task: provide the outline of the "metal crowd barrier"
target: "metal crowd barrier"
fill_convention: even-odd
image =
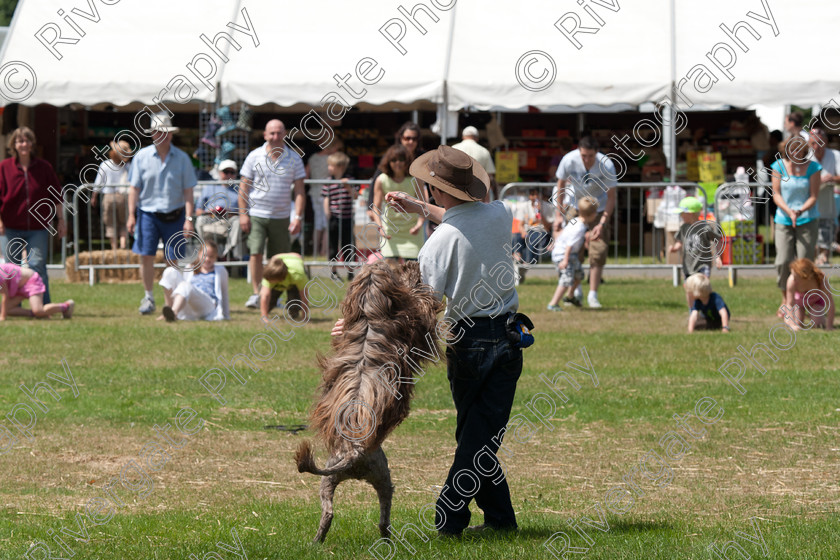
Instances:
[[[306,234],[310,233],[314,236],[314,223],[310,232],[307,227],[302,227],[298,238],[302,249],[301,253],[306,258],[310,258],[306,262],[308,266],[315,267],[329,267],[336,266],[339,268],[349,266],[345,264],[332,262],[328,260],[328,245],[329,241],[325,233],[326,246],[322,249],[325,256],[323,260],[319,260],[323,255],[316,253],[317,247],[314,241],[312,243],[312,252],[308,254],[302,250],[310,245],[307,242]],[[353,233],[353,245],[358,249],[362,249],[366,246],[357,238],[357,229],[372,223],[367,216],[368,206],[367,200],[369,191],[367,189],[354,200]],[[324,179],[320,180],[306,179],[304,185],[324,185],[335,184],[338,182],[333,179]],[[360,223],[356,222],[357,207],[360,199],[363,199],[365,208],[364,222]],[[359,187],[363,185],[371,188],[371,179],[361,180],[356,179],[352,180],[347,180],[349,184]],[[325,229],[328,232],[328,222]],[[383,201],[383,213],[385,204]],[[322,200],[318,201],[322,204]]]
[[[626,196],[626,200],[617,205],[612,217],[611,253],[613,259],[618,259],[621,246],[618,240],[619,226],[619,213],[623,213],[625,240],[623,248],[626,252],[627,264],[606,263],[605,269],[614,270],[636,270],[671,269],[674,285],[678,285],[681,279],[680,264],[645,264],[644,259],[650,257],[659,261],[659,235],[651,225],[645,225],[645,189],[663,189],[668,186],[680,186],[689,191],[693,189],[706,201],[706,191],[695,182],[642,182],[637,183],[619,183],[617,196]],[[105,199],[101,195],[102,185],[85,184],[72,191],[73,227],[73,247],[75,270],[88,270],[90,285],[96,283],[96,270],[139,268],[139,263],[129,263],[127,255],[125,262],[118,262],[115,249],[110,248],[114,255],[113,262],[105,262],[105,249],[95,249],[107,243],[102,215]],[[331,262],[317,253],[314,240],[309,238],[315,234],[314,224],[303,223],[299,234],[291,239],[297,240],[307,265],[311,267],[348,266],[343,263]],[[501,190],[499,197],[502,201],[509,196],[523,194],[527,199],[527,191],[533,188],[541,189],[543,195],[542,199],[550,202],[550,194],[556,183],[542,182],[507,183]],[[735,283],[738,268],[772,268],[772,265],[739,265],[729,265],[730,282]],[[720,202],[733,185],[728,183],[718,188],[715,194],[715,213],[717,217]],[[84,247],[91,253],[91,263],[80,265],[78,257],[84,242]],[[86,235],[82,240],[79,212],[84,204],[86,213]],[[247,267],[248,260],[237,260],[218,263],[228,267]],[[645,230],[653,233],[650,254],[645,254]],[[306,179],[305,185],[334,184],[335,179],[316,180]],[[100,201],[96,209],[88,202],[93,191],[100,192]],[[197,191],[209,185],[221,185],[222,181],[199,181]],[[632,242],[632,228],[638,226],[638,245],[635,251]],[[62,262],[66,262],[67,240],[66,236],[61,242]],[[538,269],[554,269],[551,263],[528,265]],[[94,210],[98,210],[99,232],[94,232]],[[363,224],[355,223],[354,242],[358,228],[371,222],[365,214]],[[371,180],[350,180],[352,185],[369,185]],[[750,188],[768,188],[763,184],[748,184]],[[633,221],[634,208],[638,210],[637,223]],[[194,198],[200,201],[202,193],[196,192]],[[167,263],[158,263],[155,268],[164,268]],[[367,190],[362,195],[367,207]],[[101,256],[99,263],[95,262],[95,253]],[[127,190],[128,184],[114,186]],[[126,248],[130,250],[131,242],[128,238]],[[362,214],[355,210],[358,201],[354,206],[354,214]],[[764,204],[765,215],[770,211]],[[633,263],[634,257],[638,256],[638,263]],[[50,267],[63,268],[63,264]],[[65,217],[69,218],[66,206]],[[239,184],[238,179],[232,183]],[[52,243],[50,247],[52,258]]]
[[[125,206],[126,219],[128,215],[128,201],[127,196],[129,184],[115,185],[83,184],[72,192],[71,211],[64,209],[65,218],[69,220],[69,214],[73,215],[72,244],[75,270],[88,270],[90,286],[96,284],[96,270],[139,269],[140,263],[129,263],[130,257],[127,253],[124,262],[119,262],[117,248],[104,249],[104,245],[109,241],[106,235],[105,222],[103,218],[104,202],[103,188],[113,188],[124,191],[126,195]],[[346,267],[345,263],[332,263],[315,252],[319,248],[309,237],[314,235],[314,227],[302,222],[300,233],[292,237],[293,244],[296,239],[300,245],[300,251],[306,260],[307,266],[323,267],[330,266]],[[193,200],[201,200],[204,187],[222,185],[224,180],[198,181]],[[220,265],[228,267],[247,267],[248,260],[219,261]],[[51,268],[63,268],[67,258],[66,251],[68,243],[66,236],[62,241],[62,265],[52,265]],[[90,264],[79,264],[79,254],[84,249],[90,253]],[[326,184],[335,184],[335,180],[308,180],[304,183],[309,185]],[[85,236],[82,238],[82,231],[80,210],[86,212]],[[350,180],[349,183],[355,185],[369,185],[370,180]],[[95,209],[90,202],[95,191],[98,195],[98,203]],[[130,251],[132,245],[131,236],[127,234],[126,249]],[[165,268],[167,263],[156,263],[155,268]],[[105,262],[108,251],[112,254],[111,262]],[[94,232],[94,224],[97,220],[99,224],[98,232]],[[240,183],[238,179],[229,183],[236,185]],[[52,259],[52,243],[50,249],[50,259]],[[312,245],[311,253],[305,250]],[[94,212],[98,212],[96,221],[94,219]],[[307,204],[311,203],[307,196]],[[328,250],[324,246],[323,253]],[[100,262],[96,262],[98,256]]]
[[[610,242],[613,259],[618,259],[620,247],[617,236],[619,229],[619,212],[624,214],[626,258],[629,264],[618,264],[607,262],[604,269],[617,270],[636,270],[671,269],[673,285],[678,286],[682,279],[681,264],[647,264],[643,262],[645,257],[651,257],[655,260],[659,260],[658,235],[653,227],[648,228],[653,232],[650,255],[645,254],[644,248],[645,220],[645,189],[663,189],[669,186],[679,186],[689,191],[694,188],[696,194],[704,200],[708,200],[706,190],[699,184],[692,182],[628,182],[618,184],[617,201],[621,190],[626,190],[627,202],[617,205],[612,217],[612,238]],[[501,189],[499,197],[503,201],[507,196],[522,194],[527,197],[527,191],[535,187],[543,192],[542,200],[554,203],[549,199],[556,182],[522,182],[507,184]],[[730,285],[736,285],[738,269],[772,269],[773,265],[737,264],[726,265]],[[631,241],[631,231],[633,227],[632,210],[638,206],[638,246],[635,252],[639,260],[638,264],[632,263],[634,253]],[[718,202],[728,195],[732,195],[734,183],[726,183],[715,190],[715,215],[718,220]],[[528,268],[545,269],[554,269],[553,264],[528,265]],[[751,188],[768,188],[768,185],[750,183]],[[765,242],[765,259],[769,258],[769,248]],[[764,205],[765,217],[769,214],[768,206]],[[583,264],[583,268],[588,270],[588,264]]]
[[[725,216],[731,216],[735,217],[739,214],[748,220],[752,220],[754,226],[752,233],[757,236],[759,232],[759,215],[764,216],[762,221],[768,228],[768,232],[772,237],[773,231],[771,226],[770,206],[769,202],[773,195],[771,185],[763,182],[753,183],[730,182],[720,185],[715,192],[715,214],[719,222],[723,222]],[[766,263],[771,257],[769,239],[764,239],[763,256]]]
[[[46,266],[47,270],[64,270],[67,256],[68,242],[70,232],[69,228],[65,235],[60,238],[60,244],[61,262],[58,264],[52,264],[55,259],[55,251],[52,238],[48,243]],[[71,214],[67,209],[67,205],[71,203],[67,196],[72,196],[72,192],[62,191],[62,198],[65,202],[62,205],[61,212],[66,224],[70,224]],[[6,255],[0,255],[0,257],[6,258]],[[60,211],[57,208],[56,212]]]
[[[116,189],[118,194],[125,194],[125,217],[128,218],[128,184],[116,185],[82,184],[72,193],[73,235],[73,253],[75,270],[88,270],[89,285],[93,286],[96,282],[96,270],[140,269],[140,263],[130,263],[130,252],[132,244],[131,234],[126,233],[125,261],[120,263],[118,248],[113,246],[106,250],[104,246],[110,241],[106,235],[104,215],[105,197],[102,193],[103,188]],[[218,264],[228,267],[247,266],[247,261],[225,261]],[[81,209],[86,213],[86,235],[83,241],[81,235]],[[89,254],[91,261],[87,264],[79,264],[79,255],[84,248]],[[202,189],[207,185],[221,185],[223,181],[199,181],[197,189]],[[94,214],[96,210],[99,224],[98,235],[94,236]],[[92,203],[92,196],[95,191],[98,197],[96,209]],[[156,263],[154,268],[165,268],[168,263]],[[117,208],[113,207],[114,221],[117,222]],[[194,199],[201,199],[201,192],[194,193]],[[108,252],[112,255],[111,262],[105,262]],[[120,237],[118,228],[116,237]],[[95,262],[98,256],[100,263]]]
[[[692,182],[677,182],[673,183],[655,182],[628,182],[618,184],[617,202],[621,190],[626,190],[628,198],[627,203],[622,206],[617,203],[613,215],[612,232],[613,258],[619,258],[619,244],[615,238],[619,230],[619,213],[623,211],[625,215],[626,235],[626,257],[629,261],[632,257],[631,244],[632,217],[631,211],[636,203],[634,199],[638,198],[638,221],[639,243],[638,251],[639,265],[643,264],[644,252],[644,228],[645,202],[644,189],[663,189],[669,186],[679,186],[687,189],[696,189],[705,199],[706,191],[699,184]],[[509,193],[517,194],[520,189],[527,189],[525,193],[532,188],[538,188],[544,192],[547,190],[549,196],[543,196],[542,200],[547,201],[554,206],[555,205],[550,199],[550,194],[557,183],[539,182],[524,182],[520,183],[508,183],[501,190],[499,198],[504,200]],[[605,268],[624,266],[607,264]],[[660,265],[645,265],[649,267],[663,267]],[[655,249],[650,256],[656,257]],[[572,187],[568,185],[567,192]],[[636,198],[635,192],[639,193]],[[674,265],[663,265],[669,267]]]
[[[770,252],[772,238],[774,233],[771,221],[769,200],[773,195],[771,184],[765,182],[749,183],[733,182],[720,185],[715,192],[715,202],[714,209],[718,222],[722,222],[726,216],[742,217],[752,221],[752,235],[757,237],[759,224],[758,216],[762,214],[770,239],[764,239],[761,247],[764,264],[731,264],[728,268],[730,285],[734,286],[737,282],[737,274],[739,269],[775,269]],[[741,220],[734,219],[736,223]]]

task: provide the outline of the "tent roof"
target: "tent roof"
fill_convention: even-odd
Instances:
[[[7,64],[20,70],[18,76],[3,76],[11,81],[14,89],[21,89],[22,77],[33,77],[37,84],[24,103],[30,106],[45,102],[60,107],[74,102],[86,105],[107,102],[117,105],[126,105],[134,101],[149,103],[176,76],[186,71],[185,66],[195,54],[206,48],[199,38],[200,33],[223,29],[234,13],[236,3],[229,0],[204,0],[200,3],[147,0],[143,2],[119,2],[110,6],[101,1],[89,3],[96,9],[88,17],[99,22],[90,21],[78,13],[83,11],[61,0],[21,0],[18,4],[0,62],[0,68]],[[61,31],[61,41],[70,41],[54,45],[57,56],[36,37],[40,33],[47,43],[56,38],[53,25]],[[215,101],[215,93],[202,87],[195,96],[196,101]],[[83,38],[71,26],[66,17],[84,33]],[[32,72],[29,76],[21,63],[28,65]],[[9,100],[8,91],[2,91],[3,95]],[[9,101],[16,101],[14,93]]]
[[[703,2],[676,2],[676,81],[685,78],[693,68],[702,64],[714,73],[717,80],[706,93],[700,93],[691,85],[695,80],[690,79],[683,89],[690,101],[703,105],[720,105],[748,106],[756,104],[775,105],[796,104],[802,106],[827,103],[837,93],[840,71],[826,62],[834,55],[830,42],[840,25],[840,4],[817,0],[800,0],[796,2],[782,2],[766,0],[707,0]],[[729,78],[705,55],[720,44],[727,45],[718,49],[716,57],[727,67],[729,59],[726,46],[733,50],[735,57]],[[740,21],[750,26],[739,26],[737,38],[743,45],[743,50],[722,28],[734,29]],[[761,21],[768,7],[776,29]],[[820,55],[819,49],[825,49],[825,57]]]
[[[96,11],[87,17],[78,6],[66,14],[64,0],[20,1],[0,61],[0,93],[8,102],[70,104],[94,105],[105,102],[120,106],[136,102],[152,105],[160,94],[169,101],[244,101],[252,105],[317,106],[333,92],[335,102],[372,107],[447,102],[450,109],[465,107],[517,109],[531,105],[546,109],[635,104],[663,99],[670,91],[672,77],[677,83],[702,63],[712,76],[706,92],[697,91],[694,74],[682,90],[686,98],[697,105],[803,104],[825,103],[835,94],[839,76],[812,50],[802,50],[802,22],[807,22],[808,36],[828,40],[840,22],[840,7],[815,0],[770,4],[765,0],[708,0],[704,2],[674,2],[675,42],[671,41],[670,0],[650,0],[638,6],[610,0],[584,4],[536,0],[515,7],[507,2],[449,1],[450,8],[441,0],[422,3],[429,11],[416,14],[416,28],[392,1],[373,0],[361,6],[328,0],[289,3],[270,0],[203,0],[199,2],[152,0],[141,2],[90,1]],[[224,64],[200,38],[201,33],[211,38],[224,31],[237,41],[238,50],[224,41],[218,43],[230,61]],[[729,80],[705,55],[714,48],[725,65],[728,55],[727,44],[736,55]],[[575,34],[579,49],[555,26],[559,20],[570,29],[576,16],[590,32]],[[35,36],[53,37],[56,25],[67,43],[56,45],[60,61]],[[757,40],[745,26],[737,34],[747,53],[720,26],[734,27],[739,21],[748,24],[761,37]],[[191,61],[214,76],[204,86],[186,67]],[[256,38],[226,24],[247,25],[243,12],[248,14]],[[769,5],[778,31],[761,21]],[[380,28],[399,36],[399,49],[387,40]],[[537,78],[546,72],[555,74],[548,88]],[[369,83],[365,86],[358,78],[366,69]],[[349,74],[346,87],[335,82]],[[181,84],[180,97],[170,87]],[[366,58],[368,67],[356,68]]]
[[[341,103],[352,105],[358,102],[377,105],[393,102],[409,104],[422,99],[438,104],[442,99],[448,28],[443,20],[429,25],[426,36],[407,33],[403,43],[408,53],[403,57],[377,30],[388,20],[384,7],[389,6],[397,16],[395,4],[378,1],[366,3],[365,7],[381,5],[383,10],[362,10],[360,5],[331,2],[298,2],[250,1],[247,8],[257,26],[261,22],[277,22],[275,29],[263,25],[259,35],[260,45],[256,49],[252,45],[233,55],[225,69],[221,88],[223,102],[244,101],[252,105],[271,103],[286,106],[301,102],[316,106],[331,93],[339,94]],[[339,87],[336,80],[349,75],[346,86]],[[374,84],[365,86],[357,76],[357,65],[359,74]]]
[[[555,22],[577,5],[573,2],[564,3],[548,0],[537,0],[516,6],[499,2],[498,9],[489,9],[487,3],[468,2],[458,3],[452,54],[452,65],[448,76],[450,108],[472,105],[484,109],[497,104],[512,108],[530,105],[546,108],[553,105],[579,106],[587,104],[608,105],[624,103],[634,105],[660,98],[668,92],[669,74],[668,27],[667,10],[632,9],[626,6],[615,13],[598,8],[605,25],[601,28],[593,27],[593,19],[581,8],[577,9],[582,26],[598,30],[596,34],[577,34],[572,37],[580,43],[580,50],[555,27]],[[643,33],[647,26],[663,29],[663,33]],[[565,24],[570,30],[574,23],[571,16]]]
[[[442,101],[443,81],[442,63],[447,46],[443,38],[448,31],[442,23],[432,26],[426,37],[406,37],[403,44],[414,52],[407,62],[378,32],[379,19],[357,7],[333,1],[292,3],[263,0],[204,0],[200,2],[145,0],[141,3],[121,2],[111,5],[92,1],[97,10],[98,24],[72,12],[68,23],[56,14],[68,6],[61,0],[20,1],[0,61],[0,65],[10,64],[6,72],[12,90],[0,90],[6,101],[35,105],[41,103],[63,106],[72,103],[90,106],[103,102],[123,107],[137,101],[151,106],[157,100],[215,102],[219,93],[223,102],[245,101],[252,105],[318,105],[329,92],[341,93],[348,103],[369,107],[416,107]],[[357,64],[365,57],[377,62],[392,52],[384,76],[359,99],[337,85],[334,76],[352,75],[348,84],[357,94],[363,86],[355,77]],[[54,45],[60,60],[35,36],[40,32],[49,43],[56,35],[47,25],[58,25],[63,40],[78,42]],[[223,38],[216,43],[229,60],[226,64],[200,37],[203,33],[210,41],[223,31],[238,43],[234,46]],[[200,72],[213,75],[213,69],[202,53],[217,67],[208,88],[186,66],[193,61]],[[255,38],[228,26],[228,22],[254,30]],[[377,77],[377,67],[361,68],[372,78]],[[72,29],[72,22],[85,32],[84,38]],[[34,89],[23,88],[24,79],[35,85]]]

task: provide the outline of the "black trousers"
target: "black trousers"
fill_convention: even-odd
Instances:
[[[337,258],[340,249],[348,245],[354,245],[353,232],[353,217],[342,217],[331,215],[329,219],[328,230],[328,249],[329,253],[328,258],[331,260]],[[348,275],[352,278],[352,269],[348,269]]]
[[[457,414],[456,440],[457,444],[454,459],[436,507],[436,527],[443,533],[458,534],[470,524],[469,502],[474,498],[484,513],[484,523],[498,529],[512,529],[517,527],[508,484],[500,463],[495,455],[502,441],[501,432],[508,422],[517,384],[522,368],[522,351],[511,346],[506,334],[505,323],[506,317],[492,318],[472,318],[476,325],[466,328],[465,321],[459,322],[453,334],[458,335],[462,326],[465,332],[461,339],[446,350],[447,374]]]
[[[300,300],[300,290],[295,286],[290,286],[286,292],[286,303],[288,303],[296,300]],[[283,292],[271,289],[269,303],[269,311],[275,308],[279,299]],[[298,306],[294,306],[289,311],[289,313],[294,320],[298,319],[302,310]]]

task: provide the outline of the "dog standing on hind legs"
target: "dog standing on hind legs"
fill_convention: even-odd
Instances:
[[[333,339],[331,357],[319,356],[319,366],[323,373],[318,400],[312,411],[310,425],[325,445],[330,455],[324,467],[320,469],[315,463],[312,447],[308,441],[301,443],[295,455],[298,470],[322,476],[320,491],[322,514],[314,542],[323,542],[333,520],[333,500],[336,487],[346,479],[366,480],[376,489],[380,507],[379,529],[382,537],[388,537],[393,489],[387,459],[381,445],[387,437],[408,415],[414,384],[412,369],[423,363],[419,355],[408,360],[412,348],[425,349],[428,355],[437,355],[436,341],[437,315],[444,306],[421,281],[417,262],[409,262],[392,269],[382,261],[364,267],[349,286],[342,307],[344,326],[342,335]]]

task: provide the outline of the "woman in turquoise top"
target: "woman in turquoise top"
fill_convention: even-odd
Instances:
[[[422,214],[415,218],[409,214],[397,212],[389,205],[381,212],[383,200],[388,192],[401,191],[413,196],[417,196],[412,178],[408,173],[411,157],[407,149],[400,145],[389,147],[380,164],[381,173],[376,179],[374,185],[374,208],[378,210],[373,212],[373,218],[385,243],[380,250],[385,259],[406,260],[416,260],[423,243],[422,231],[424,220]]]
[[[782,159],[778,160],[771,166],[772,174],[773,200],[778,205],[775,216],[775,242],[778,285],[782,292],[782,303],[784,304],[786,282],[790,273],[789,264],[798,258],[815,259],[819,216],[816,205],[820,182],[821,165],[808,159],[808,144],[801,136],[797,135],[789,138],[780,145]]]

